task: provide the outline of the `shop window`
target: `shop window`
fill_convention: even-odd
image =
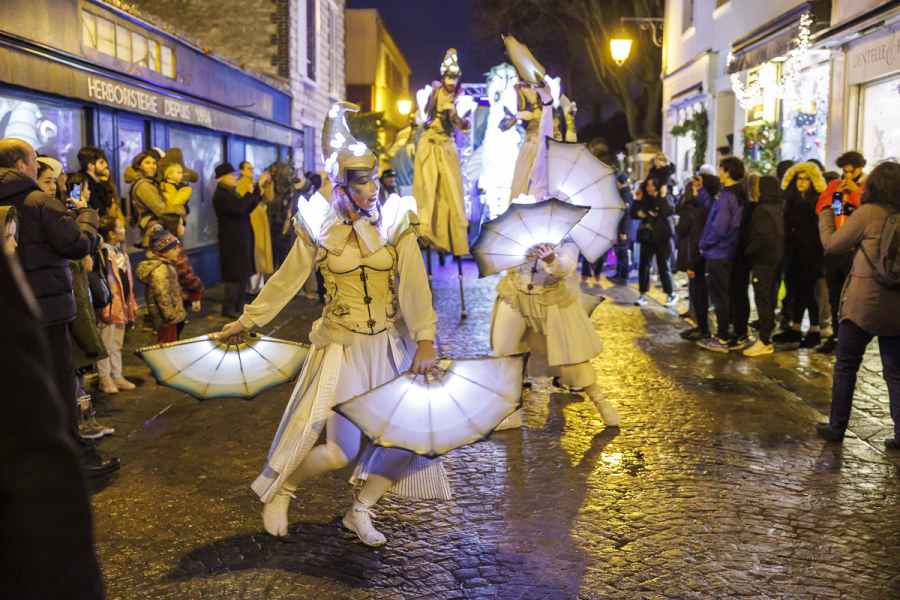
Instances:
[[[160,46],[160,72],[165,76],[174,79],[175,77],[175,66],[174,53],[172,49],[166,46]]]
[[[900,111],[900,78],[894,78],[866,87],[862,89],[862,104],[860,114],[860,149],[871,168],[879,161],[890,158],[900,158],[900,120],[896,119]]]
[[[306,74],[308,79],[312,81],[316,81],[317,41],[317,28],[316,9],[318,0],[306,0]]]
[[[82,11],[82,24],[83,38],[82,42],[85,47],[96,48],[96,23],[95,16],[91,13],[87,11]]]
[[[802,162],[815,158],[825,164],[827,140],[828,106],[830,82],[830,67],[827,62],[816,67],[803,71],[797,75],[793,82],[793,87],[783,100],[782,130],[783,134],[781,158]]]
[[[329,60],[329,76],[330,88],[332,95],[339,95],[338,49],[337,20],[337,11],[331,2],[328,2],[327,24],[328,32]]]
[[[215,167],[224,161],[224,137],[202,133],[170,126],[169,133],[169,148],[181,148],[184,158],[185,166],[198,173],[200,181],[189,184],[193,191],[189,203],[191,213],[186,221],[185,238],[185,247],[189,249],[217,243],[217,232],[216,217],[212,205],[211,198],[217,184],[214,174]]]
[[[66,171],[77,171],[79,167],[77,160],[77,152],[84,144],[84,119],[82,110],[61,107],[46,103],[9,97],[0,96],[0,139],[12,137],[26,141],[33,146],[38,153],[53,157],[60,161]]]
[[[114,24],[110,21],[98,16],[96,18],[96,49],[100,52],[112,56],[116,56],[116,29]]]
[[[139,66],[147,66],[148,57],[147,48],[147,38],[136,32],[131,32],[132,61]]]
[[[694,25],[693,24],[694,0],[683,0],[682,10],[683,8],[682,21],[682,31],[684,32]]]
[[[252,164],[254,168],[255,177],[258,178],[266,168],[279,160],[278,146],[247,143],[245,147],[245,161]]]
[[[159,61],[159,44],[153,40],[148,39],[147,67],[151,70],[156,72],[160,72]]]
[[[116,25],[116,57],[127,62],[132,62],[132,52],[130,31],[123,27]]]

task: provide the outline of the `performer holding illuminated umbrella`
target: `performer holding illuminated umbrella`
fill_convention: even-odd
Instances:
[[[606,177],[601,163],[584,163],[576,152],[576,163],[554,165],[554,174],[548,168],[548,144],[552,144],[553,118],[550,109],[541,114],[539,140],[546,140],[538,148],[526,187],[530,197],[521,196],[519,202],[532,202],[538,199],[535,209],[546,207],[547,221],[558,226],[548,228],[554,235],[542,234],[545,239],[529,239],[532,247],[515,268],[510,268],[497,287],[498,297],[495,303],[491,321],[491,343],[495,356],[511,355],[530,350],[529,371],[530,375],[553,375],[564,386],[574,390],[584,390],[597,407],[607,426],[618,426],[622,419],[616,410],[606,399],[590,361],[603,349],[600,339],[583,306],[580,287],[566,282],[574,274],[577,263],[577,248],[560,238],[568,232],[587,257],[609,250],[604,234],[606,222],[619,218],[624,207],[613,187],[614,200],[606,195],[592,175],[597,169],[602,183]],[[527,70],[535,60],[523,45],[523,50],[509,53],[523,80],[527,74],[539,79],[543,73]],[[551,197],[569,200],[577,196],[574,204],[583,205],[581,218],[572,224],[577,215],[553,209]],[[534,87],[542,104],[548,107],[553,103],[550,88],[545,80]],[[516,412],[497,429],[521,426],[521,413]],[[487,261],[481,254],[481,236],[472,248],[480,267]],[[485,223],[482,236],[492,235],[493,227]],[[499,252],[495,251],[489,261],[500,265]],[[567,183],[569,177],[578,177],[578,182]],[[520,210],[514,203],[507,212]],[[524,63],[519,59],[522,55],[530,58]]]
[[[343,113],[358,110],[357,106],[340,101],[329,110],[321,137],[326,169],[333,184],[331,205],[301,202],[296,224],[298,238],[287,259],[236,323],[227,324],[219,336],[232,340],[251,327],[266,324],[295,296],[315,265],[324,277],[327,294],[323,317],[313,325],[309,355],[276,434],[264,471],[251,486],[264,502],[263,523],[270,535],[286,536],[288,505],[298,484],[347,465],[360,454],[361,430],[330,408],[390,381],[405,371],[423,375],[435,366],[433,343],[437,321],[414,228],[418,221],[414,210],[403,210],[400,197],[392,197],[396,206],[379,206],[378,163],[373,153],[350,134]],[[397,448],[379,448],[364,453],[354,473],[354,480],[366,480],[342,522],[369,546],[386,544],[386,538],[371,525],[372,507],[388,489],[417,497],[450,498],[449,482],[439,460],[430,460]],[[327,434],[327,443],[314,447],[323,427]]]

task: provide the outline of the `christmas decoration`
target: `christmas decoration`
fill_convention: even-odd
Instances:
[[[764,122],[758,125],[748,126],[742,130],[743,146],[743,160],[749,171],[756,172],[766,175],[775,175],[774,165],[778,163],[779,149],[783,138],[777,132],[775,123]]]
[[[704,106],[702,109],[694,113],[691,117],[687,118],[679,125],[672,127],[672,136],[680,137],[691,135],[695,143],[695,150],[693,154],[693,168],[697,170],[705,161],[707,151],[709,128],[709,122],[707,110]]]

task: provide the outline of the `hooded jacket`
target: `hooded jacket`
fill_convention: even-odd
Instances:
[[[156,181],[147,177],[143,173],[132,166],[127,168],[124,175],[125,182],[130,184],[129,195],[132,211],[139,215],[138,226],[141,231],[141,243],[144,248],[149,248],[149,238],[154,226],[159,223],[159,217],[165,213],[173,213],[185,216],[186,212],[184,206],[168,206]]]
[[[12,205],[18,213],[18,246],[16,252],[32,292],[36,298],[41,312],[41,324],[45,327],[71,322],[77,316],[69,260],[78,260],[90,254],[97,244],[99,238],[97,233],[99,218],[96,212],[89,208],[78,209],[74,219],[70,217],[66,207],[57,199],[43,192],[30,177],[14,169],[0,169],[0,205]]]
[[[784,222],[780,187],[776,178],[769,176],[762,176],[759,181],[759,201],[752,215],[745,252],[752,265],[763,264],[779,264],[783,261],[784,241]]]
[[[147,308],[155,330],[158,331],[186,320],[186,314],[183,303],[175,264],[165,257],[155,256],[138,264],[136,271],[137,278],[145,285],[145,296]]]
[[[743,209],[748,200],[743,186],[738,182],[722,189],[714,201],[704,187],[698,191],[698,198],[701,204],[709,213],[699,244],[699,248],[704,258],[709,259],[721,259],[732,260],[736,253]]]
[[[676,267],[678,271],[696,271],[700,270],[701,255],[699,245],[708,217],[708,212],[703,206],[696,195],[681,202],[678,209],[679,219],[674,230],[678,236]]]
[[[799,163],[788,171],[782,181],[784,204],[784,216],[785,238],[784,254],[789,269],[794,275],[815,279],[821,277],[824,269],[824,251],[820,237],[818,218],[815,212],[820,193],[825,189],[825,181],[816,167],[810,163]],[[810,178],[812,186],[810,190],[803,194],[791,189],[791,184],[800,172],[805,172]]]

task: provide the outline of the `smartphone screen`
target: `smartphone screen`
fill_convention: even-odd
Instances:
[[[81,184],[73,184],[73,188],[69,194],[69,198],[76,201],[80,200],[81,190]]]
[[[842,213],[842,201],[838,199],[834,199],[832,203],[832,208],[834,212],[835,216],[840,216]]]

